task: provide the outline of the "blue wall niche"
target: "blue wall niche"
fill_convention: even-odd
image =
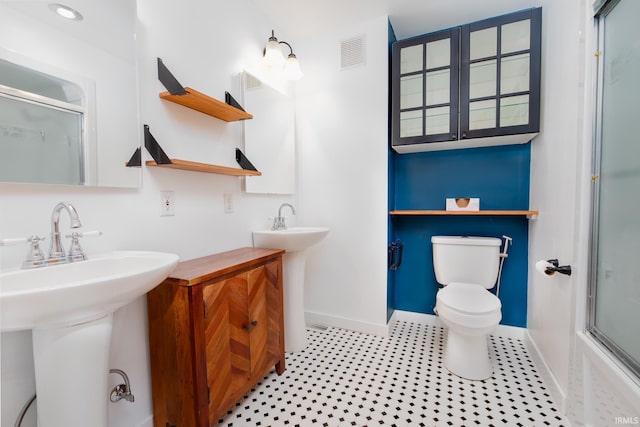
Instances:
[[[392,151],[393,163],[390,193],[396,210],[445,210],[445,198],[466,197],[480,197],[480,210],[529,210],[530,143],[517,145],[429,152],[399,155]],[[398,270],[389,271],[393,305],[394,309],[433,314],[436,293],[439,288],[433,271],[431,241],[432,235],[461,235],[499,237],[510,236],[513,240],[502,274],[499,296],[502,302],[502,324],[526,328],[528,264],[528,218],[518,216],[393,216],[391,220],[390,241],[398,239],[404,243],[403,261]]]

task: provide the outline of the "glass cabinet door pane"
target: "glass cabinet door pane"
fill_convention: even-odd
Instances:
[[[500,127],[511,126],[525,125],[529,123],[529,95],[520,95],[522,96],[517,96],[501,98],[500,105]]]
[[[530,71],[530,56],[527,52],[527,54],[505,57],[501,58],[501,86],[500,93],[504,94],[529,91]]]
[[[409,111],[400,113],[400,137],[403,138],[408,137],[419,136],[423,134],[423,114],[422,110],[418,110],[414,111]]]
[[[486,29],[470,32],[470,60],[472,60],[489,57],[493,57],[497,56],[497,27],[492,27]]]
[[[431,69],[441,67],[449,66],[451,62],[450,52],[451,46],[450,39],[443,39],[437,41],[426,43],[426,68]]]
[[[436,71],[426,73],[426,105],[448,104],[450,100],[450,69]]]
[[[492,128],[496,128],[496,100],[487,100],[483,101],[470,102],[469,109],[469,129],[471,130]]]
[[[400,108],[403,109],[418,107],[423,106],[423,78],[422,74],[417,75],[413,75],[400,78]]]
[[[497,60],[490,60],[471,64],[469,73],[469,98],[472,99],[496,95],[497,67]]]
[[[503,25],[501,35],[501,53],[503,54],[531,49],[530,48],[530,20],[528,19]]]
[[[425,127],[425,135],[433,135],[446,133],[450,133],[450,107],[441,107],[428,109],[426,110]]]
[[[411,47],[402,48],[400,51],[400,73],[403,74],[418,71],[423,69],[423,45],[409,46]]]

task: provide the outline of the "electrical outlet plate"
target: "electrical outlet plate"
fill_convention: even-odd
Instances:
[[[224,197],[224,212],[227,213],[232,213],[233,211],[233,201],[232,194],[228,193],[225,193],[223,197]]]
[[[160,216],[175,216],[175,196],[173,191],[161,191]]]

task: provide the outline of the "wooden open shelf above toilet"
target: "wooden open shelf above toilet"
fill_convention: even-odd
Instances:
[[[394,210],[389,212],[390,215],[399,216],[426,216],[430,215],[434,216],[438,215],[442,216],[449,215],[484,216],[525,216],[530,219],[535,219],[539,212],[534,210],[491,210],[469,211],[457,211],[435,210]]]

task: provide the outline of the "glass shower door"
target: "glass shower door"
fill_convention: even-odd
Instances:
[[[606,3],[597,16],[599,37],[599,50],[598,103],[596,122],[596,137],[594,154],[593,241],[591,255],[590,312],[589,331],[614,353],[632,370],[640,377],[640,281],[640,34],[637,30],[637,18],[640,14],[640,0],[620,0]]]

